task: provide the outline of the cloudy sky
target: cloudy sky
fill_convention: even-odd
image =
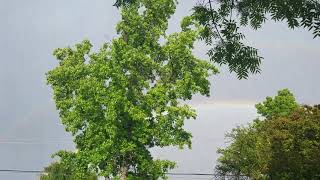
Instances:
[[[31,0],[27,1],[15,0],[0,0],[0,50],[1,54],[0,67],[0,151],[3,151],[0,160],[6,156],[4,153],[16,148],[26,147],[7,145],[14,141],[25,143],[54,142],[60,147],[58,142],[67,141],[69,137],[65,134],[63,128],[60,124],[51,94],[50,88],[46,84],[45,73],[56,65],[56,61],[51,54],[55,48],[69,46],[84,39],[91,39],[96,49],[104,42],[109,41],[116,36],[115,25],[119,19],[118,10],[112,6],[114,0]],[[311,104],[320,103],[320,85],[319,81],[320,73],[319,69],[320,65],[319,55],[320,45],[320,38],[314,40],[311,33],[303,29],[291,30],[283,23],[267,22],[261,30],[254,31],[244,27],[243,31],[247,36],[247,42],[258,49],[264,59],[261,67],[262,73],[258,75],[253,75],[247,80],[238,80],[235,75],[229,73],[223,66],[219,75],[211,78],[212,85],[211,92],[212,96],[208,99],[196,97],[195,104],[226,104],[232,106],[239,104],[251,105],[262,100],[267,96],[274,95],[278,89],[289,88],[295,94],[299,102]],[[168,33],[178,31],[181,18],[190,13],[191,8],[198,0],[183,0],[179,5],[176,13],[170,21],[170,26]],[[198,56],[206,59],[206,47],[200,41],[194,51]],[[0,168],[17,167],[17,162],[7,159],[5,163],[0,164]],[[67,142],[60,146],[67,148],[73,146]],[[25,168],[29,166],[28,162],[21,162]],[[16,160],[20,158],[18,150],[15,155]]]

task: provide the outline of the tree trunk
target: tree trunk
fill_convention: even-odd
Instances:
[[[120,178],[119,180],[126,180],[127,178],[128,172],[128,170],[127,166],[122,166],[120,169],[119,179]]]

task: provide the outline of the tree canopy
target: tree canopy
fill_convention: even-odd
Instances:
[[[266,127],[265,132],[268,136],[270,142],[271,154],[271,158],[268,164],[268,170],[269,176],[273,179],[319,179],[320,175],[319,155],[320,151],[320,106],[301,106],[301,107],[288,116],[286,117],[280,117],[272,119],[266,123]]]
[[[278,95],[273,98],[268,97],[266,101],[257,105],[258,112],[262,113],[265,118],[261,120],[257,119],[247,127],[243,126],[235,128],[226,137],[230,139],[230,143],[226,148],[218,149],[221,156],[218,160],[218,164],[216,167],[217,174],[221,176],[227,175],[242,176],[257,179],[317,179],[320,175],[319,157],[320,149],[320,106],[312,106],[302,105],[292,106],[295,102],[293,95],[286,89],[278,92]]]
[[[59,61],[59,65],[47,73],[48,84],[52,87],[56,106],[59,111],[61,120],[67,131],[73,134],[77,153],[62,151],[57,154],[63,161],[75,165],[77,173],[94,172],[101,176],[122,179],[152,179],[165,178],[165,172],[174,167],[175,163],[170,161],[154,159],[148,149],[155,147],[176,146],[182,148],[186,146],[191,147],[191,134],[183,129],[185,119],[196,119],[196,112],[182,101],[192,99],[193,94],[198,93],[209,96],[210,83],[207,78],[213,74],[217,73],[217,69],[207,61],[199,59],[192,54],[193,44],[198,39],[199,33],[197,28],[192,27],[190,23],[184,22],[181,32],[166,35],[168,20],[175,11],[176,5],[176,0],[136,0],[128,6],[121,6],[121,19],[117,26],[118,37],[103,45],[98,52],[91,52],[92,44],[87,39],[73,47],[55,49],[54,54]],[[159,43],[160,38],[166,39],[164,43]]]
[[[268,119],[278,117],[282,117],[287,116],[293,112],[298,106],[298,104],[295,99],[294,95],[287,89],[285,89],[278,91],[278,94],[274,98],[270,97],[266,97],[266,99],[264,102],[256,104],[257,113]]]

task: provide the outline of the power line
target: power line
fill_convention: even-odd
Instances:
[[[14,144],[21,145],[19,144],[24,145],[50,145],[65,144],[73,144],[73,142],[12,142],[14,141],[8,142],[1,142],[0,140],[0,144]]]
[[[40,173],[44,173],[44,171],[34,170],[27,170],[13,169],[0,169],[0,172],[4,172],[19,173],[38,173],[36,174]]]

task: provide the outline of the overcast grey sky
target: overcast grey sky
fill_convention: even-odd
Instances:
[[[26,1],[18,0],[0,0],[0,50],[1,54],[0,69],[0,140],[11,139],[34,139],[46,141],[50,139],[65,139],[66,136],[59,122],[57,113],[51,97],[50,89],[46,84],[45,73],[57,64],[52,55],[54,48],[69,46],[86,38],[92,41],[96,49],[104,42],[112,39],[115,35],[115,25],[119,18],[118,10],[112,6],[115,0],[30,0]],[[319,81],[320,73],[319,69],[320,65],[319,55],[320,45],[320,38],[314,40],[311,33],[303,29],[291,30],[283,23],[268,22],[259,31],[254,31],[248,28],[244,28],[248,43],[259,49],[260,54],[264,57],[261,74],[252,76],[247,80],[238,80],[235,75],[231,75],[222,67],[222,73],[212,78],[212,96],[208,101],[225,102],[229,103],[238,102],[255,102],[263,100],[266,96],[275,94],[278,89],[285,88],[291,89],[300,103],[320,103],[320,85]],[[170,21],[170,27],[168,32],[178,31],[181,18],[190,13],[191,8],[198,0],[182,0],[179,5],[176,13]],[[206,48],[203,43],[198,43],[194,52],[200,57],[206,58]],[[197,104],[206,99],[197,98]],[[4,146],[0,143],[0,149]]]

